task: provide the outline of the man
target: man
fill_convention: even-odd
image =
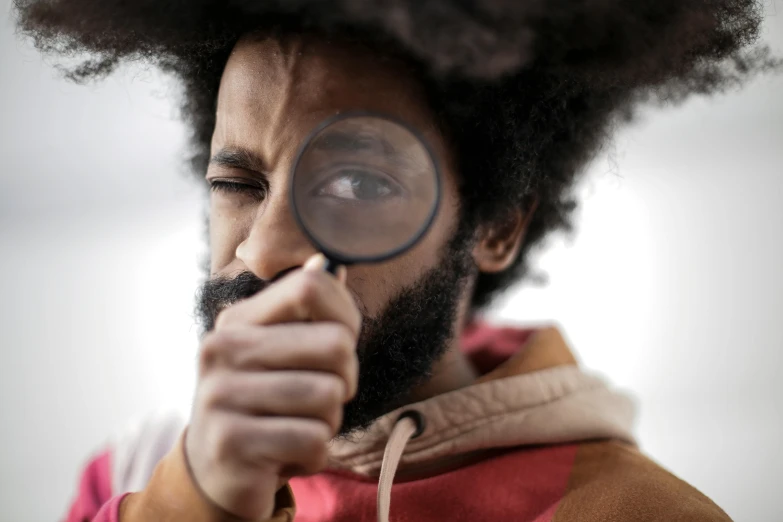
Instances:
[[[67,521],[202,521],[479,520],[569,521],[729,520],[714,503],[643,456],[633,445],[630,402],[580,371],[557,330],[518,331],[489,328],[476,315],[496,294],[527,272],[526,255],[550,231],[568,225],[573,203],[569,195],[578,173],[606,140],[617,117],[629,117],[636,102],[649,98],[680,99],[691,92],[710,93],[777,64],[753,44],[760,22],[755,2],[734,0],[632,2],[426,2],[122,1],[63,0],[18,3],[20,25],[45,51],[89,51],[94,57],[69,73],[77,81],[103,75],[124,60],[146,59],[181,78],[185,89],[184,116],[194,129],[196,172],[210,187],[210,277],[199,295],[199,312],[204,328],[196,396],[190,420],[154,419],[89,462]],[[385,113],[417,129],[431,146],[444,173],[442,203],[429,232],[410,251],[383,263],[341,268],[333,277],[293,217],[288,186],[297,151],[314,127],[331,116],[353,110]],[[351,196],[358,190],[355,178],[342,188]]]

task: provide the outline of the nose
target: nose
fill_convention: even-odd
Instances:
[[[301,231],[294,217],[286,190],[281,190],[269,194],[265,205],[260,208],[245,240],[240,243],[236,250],[236,256],[251,272],[261,279],[270,281],[304,264],[307,259],[317,252]]]

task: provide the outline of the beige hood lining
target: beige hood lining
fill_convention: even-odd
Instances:
[[[398,469],[432,463],[440,459],[457,456],[479,450],[509,448],[525,445],[575,442],[594,439],[609,438],[635,443],[631,431],[634,414],[634,403],[625,395],[612,391],[599,378],[585,374],[576,365],[562,337],[554,328],[539,331],[510,361],[489,374],[477,384],[398,409],[380,418],[366,431],[353,437],[334,441],[330,449],[330,467],[372,477],[380,475],[385,447],[396,421],[404,411],[415,410],[425,418],[425,428],[421,435],[408,442]]]

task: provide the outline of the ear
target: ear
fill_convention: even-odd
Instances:
[[[478,241],[473,250],[473,255],[476,265],[481,272],[490,273],[502,272],[510,266],[516,258],[522,245],[524,237],[533,215],[538,205],[538,199],[533,199],[527,210],[515,209],[505,220],[486,227],[480,227]]]

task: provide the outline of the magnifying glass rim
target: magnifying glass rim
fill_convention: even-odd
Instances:
[[[431,146],[419,131],[404,121],[396,117],[376,111],[355,110],[346,112],[341,112],[329,117],[324,120],[310,132],[299,147],[292,167],[289,193],[290,205],[296,221],[301,229],[312,243],[329,259],[343,265],[362,263],[377,263],[393,258],[411,248],[422,239],[432,224],[440,207],[442,194],[440,164]],[[430,213],[418,231],[406,242],[393,250],[383,254],[374,256],[353,256],[349,258],[337,251],[323,245],[311,232],[305,224],[296,205],[295,180],[299,164],[308,146],[314,137],[327,128],[342,120],[359,117],[379,118],[401,126],[413,135],[422,145],[432,161],[435,175],[436,189],[435,200]]]

